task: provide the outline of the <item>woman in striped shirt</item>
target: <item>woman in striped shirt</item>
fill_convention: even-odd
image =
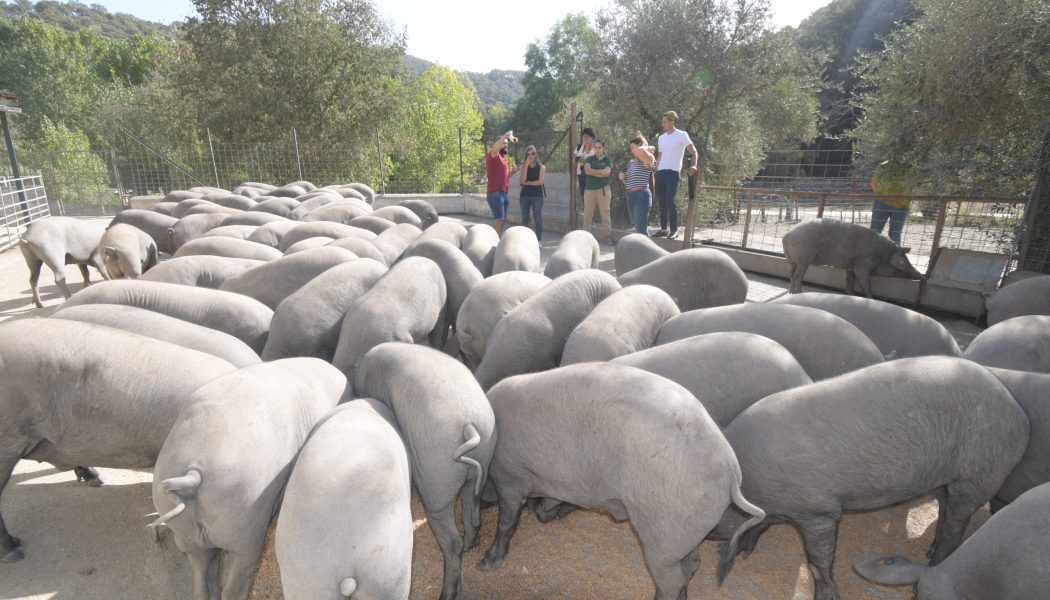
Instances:
[[[625,184],[629,214],[637,232],[648,237],[648,222],[649,214],[652,204],[651,181],[655,164],[654,147],[650,146],[639,131],[630,142],[632,158],[627,167],[626,172],[619,173],[619,180]]]

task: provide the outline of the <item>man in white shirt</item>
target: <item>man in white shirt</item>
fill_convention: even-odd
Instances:
[[[697,151],[687,132],[675,128],[678,117],[675,111],[669,111],[662,116],[661,123],[663,133],[657,138],[657,170],[655,174],[655,190],[659,205],[661,229],[654,233],[653,237],[663,237],[676,238],[678,231],[678,213],[675,199],[679,183],[683,157],[686,151],[691,155],[691,165],[688,171],[689,176],[696,175]]]

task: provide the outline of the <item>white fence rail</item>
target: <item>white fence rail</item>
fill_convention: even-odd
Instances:
[[[30,223],[50,216],[50,210],[42,176],[38,174],[18,178],[0,177],[0,252],[16,244]]]

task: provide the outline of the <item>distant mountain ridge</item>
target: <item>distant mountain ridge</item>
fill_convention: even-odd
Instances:
[[[509,109],[523,96],[522,79],[525,71],[507,70],[493,70],[486,73],[466,72],[459,72],[471,80],[484,107],[489,107],[501,104]],[[406,54],[403,59],[406,68],[412,75],[417,77],[437,63]]]
[[[170,36],[174,34],[174,26],[144,20],[125,13],[111,13],[104,7],[98,4],[86,5],[76,1],[69,2],[41,1],[34,3],[24,0],[17,0],[13,2],[0,2],[0,19],[15,19],[25,16],[36,18],[54,26],[70,31],[88,29],[107,37],[119,39],[125,39],[137,34],[155,33],[162,36]]]

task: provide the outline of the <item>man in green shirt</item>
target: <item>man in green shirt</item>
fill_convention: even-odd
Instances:
[[[911,192],[904,177],[904,169],[902,165],[891,164],[890,161],[885,161],[878,166],[871,182],[872,190],[883,198],[878,198],[873,202],[871,229],[881,233],[887,221],[889,221],[889,238],[900,246],[902,233],[910,208],[910,200],[904,196],[909,196]]]
[[[611,193],[609,182],[612,170],[612,159],[604,153],[604,142],[596,139],[593,144],[594,155],[588,157],[583,167],[586,178],[584,196],[583,221],[585,229],[589,231],[592,225],[595,206],[597,205],[602,226],[602,231],[606,244],[613,245],[611,234],[612,230],[610,213]]]

